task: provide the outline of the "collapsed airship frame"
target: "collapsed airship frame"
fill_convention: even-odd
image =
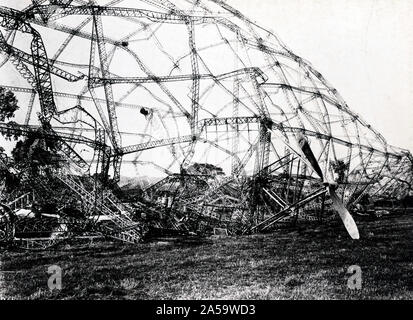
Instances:
[[[50,173],[81,202],[88,222],[107,219],[115,224],[116,228],[93,225],[100,232],[128,242],[139,241],[147,227],[194,232],[223,227],[234,233],[269,230],[280,221],[318,220],[335,217],[334,210],[340,214],[362,202],[376,203],[403,199],[411,194],[412,172],[412,157],[409,151],[389,145],[385,138],[349,107],[339,93],[309,62],[293,53],[271,32],[259,26],[223,1],[211,0],[96,1],[92,2],[56,0],[29,2],[20,8],[0,7],[1,87],[16,94],[20,107],[11,121],[0,123],[1,133],[32,137],[34,142],[52,138],[56,143],[62,164],[58,169],[42,168],[38,174]],[[12,212],[26,207],[52,190],[29,174],[20,171],[20,176],[32,182],[33,190],[23,190],[3,199]],[[67,234],[74,217],[67,217],[61,209],[57,215],[60,221],[53,234]],[[127,200],[130,187],[139,191],[133,201]],[[16,173],[12,162],[2,161],[2,166]],[[9,234],[16,232],[9,226]]]

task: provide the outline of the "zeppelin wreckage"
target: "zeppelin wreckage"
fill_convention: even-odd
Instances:
[[[412,195],[412,156],[409,151],[389,145],[384,137],[351,109],[337,91],[311,64],[291,51],[272,33],[262,28],[221,0],[114,0],[110,1],[62,0],[33,0],[0,7],[0,130],[2,144],[0,162],[1,193],[0,238],[3,243],[30,249],[43,249],[66,239],[107,237],[130,243],[140,242],[150,232],[165,232],[208,235],[217,230],[230,234],[246,234],[271,231],[278,226],[304,220],[328,222],[340,218],[352,239],[359,239],[359,232],[351,214],[373,208],[390,211]]]

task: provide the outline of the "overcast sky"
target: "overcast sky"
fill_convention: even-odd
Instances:
[[[261,0],[257,1],[245,0],[227,0],[228,3],[262,26],[273,31],[285,44],[297,54],[310,61],[341,94],[352,110],[363,116],[365,120],[375,127],[391,144],[413,150],[413,1],[409,0]]]

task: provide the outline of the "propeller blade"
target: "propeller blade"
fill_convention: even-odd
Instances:
[[[328,186],[330,197],[332,201],[333,207],[338,213],[340,217],[343,222],[346,229],[352,239],[359,239],[359,232],[356,224],[353,218],[340,199],[337,195],[335,191],[333,186]]]
[[[310,163],[314,170],[320,177],[322,180],[323,178],[323,174],[318,162],[315,157],[309,144],[307,138],[306,140],[305,136],[300,133],[296,136],[298,136],[298,144],[303,153]]]
[[[356,224],[353,218],[341,200],[338,196],[335,191],[335,185],[330,181],[325,181],[331,198],[334,210],[338,213],[340,217],[343,222],[346,229],[352,239],[359,239],[359,232]],[[324,177],[321,169],[319,165],[305,136],[300,133],[297,136],[298,140],[298,144],[303,153],[310,163],[314,170],[324,181],[328,177]],[[328,175],[328,166],[326,169],[326,175]]]

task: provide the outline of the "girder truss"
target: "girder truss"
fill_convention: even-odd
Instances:
[[[67,1],[37,1],[28,7],[19,9],[0,7],[0,51],[2,58],[0,68],[12,67],[20,81],[1,80],[1,86],[13,91],[27,106],[15,125],[0,124],[0,130],[28,133],[41,126],[51,125],[52,130],[42,134],[59,139],[63,152],[79,166],[87,164],[98,170],[108,171],[111,162],[114,181],[135,169],[138,175],[158,176],[164,183],[171,174],[193,173],[192,164],[209,163],[222,169],[229,180],[244,177],[296,176],[311,182],[316,176],[297,146],[297,138],[301,133],[307,137],[325,176],[338,183],[340,196],[347,205],[356,205],[366,194],[374,198],[401,198],[411,193],[412,179],[412,157],[409,151],[390,146],[383,136],[351,109],[337,91],[311,64],[291,51],[272,33],[260,27],[221,0],[190,1],[144,0],[132,2],[123,0],[85,2],[80,0]],[[250,201],[250,207],[272,211],[278,206],[291,209],[304,201],[296,198],[290,204],[291,183],[303,193],[303,182],[286,181],[283,198],[259,183],[252,184],[264,194],[263,199]],[[84,125],[82,112],[73,112],[70,121],[62,121],[62,112],[79,105],[95,119],[94,127]],[[235,203],[225,193],[229,190],[220,193],[220,198],[225,204],[208,203],[216,207],[241,208],[245,202]],[[211,185],[203,200],[206,204],[224,184],[219,176]],[[80,150],[85,145],[93,149],[97,158]],[[194,201],[181,200],[187,205],[198,203],[199,196],[194,194]],[[315,190],[317,197],[325,197],[325,192]],[[276,169],[268,167],[272,163],[282,163]]]

